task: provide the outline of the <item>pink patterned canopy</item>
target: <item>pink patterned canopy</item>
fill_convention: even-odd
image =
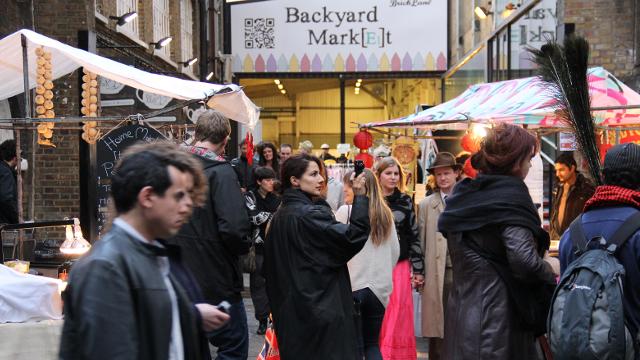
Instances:
[[[489,123],[506,122],[516,124],[526,124],[531,128],[546,127],[559,128],[564,126],[556,115],[557,103],[551,96],[547,85],[537,77],[524,78],[492,83],[483,83],[470,86],[463,94],[449,101],[426,110],[405,117],[382,122],[369,123],[361,126],[366,128],[377,127],[405,127],[463,129],[469,126],[467,120],[479,123]],[[640,109],[596,110],[602,107],[640,105],[640,95],[620,81],[602,67],[588,69],[588,78],[591,101],[591,107],[596,109],[593,113],[596,124],[603,126],[619,126],[640,124]]]

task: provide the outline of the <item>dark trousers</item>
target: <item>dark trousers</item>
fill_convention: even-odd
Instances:
[[[429,342],[428,350],[429,352],[429,360],[438,360],[442,359],[442,355],[444,351],[444,339],[440,338],[428,338]],[[448,298],[453,280],[453,273],[452,268],[448,267],[445,270],[444,278],[443,295],[443,305],[446,315],[446,310],[447,306]]]
[[[375,295],[369,288],[366,288],[352,292],[354,300],[355,308],[356,333],[358,337],[357,341],[358,351],[358,359],[375,360],[382,360],[382,356],[379,347],[379,342],[380,332],[385,312],[385,308]]]
[[[246,312],[243,301],[232,303],[229,311],[230,319],[228,323],[223,327],[208,334],[209,342],[217,348],[217,355],[216,360],[246,360],[248,356],[248,351],[249,341]]]
[[[256,270],[250,274],[250,292],[255,311],[255,318],[259,321],[267,321],[270,311],[270,309],[266,289],[266,280],[262,275],[262,270],[264,259],[264,255],[257,252],[255,256],[256,266]]]

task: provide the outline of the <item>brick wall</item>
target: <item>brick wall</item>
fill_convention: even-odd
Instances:
[[[574,23],[576,34],[586,37],[590,43],[591,51],[590,64],[603,67],[624,81],[633,75],[634,71],[635,58],[634,49],[636,45],[634,41],[634,0],[559,0],[559,15],[558,20],[560,24]]]
[[[34,200],[35,220],[58,219],[66,217],[78,217],[80,212],[79,143],[79,130],[62,130],[56,129],[52,141],[57,148],[35,146],[35,162],[31,168],[31,175],[35,177]],[[64,43],[74,46],[78,46],[78,31],[91,29],[95,27],[95,21],[93,1],[40,0],[34,2],[34,8],[35,30]],[[54,101],[56,114],[63,116],[79,115],[78,73],[75,72],[58,80],[54,84]],[[25,194],[25,199],[30,195]]]

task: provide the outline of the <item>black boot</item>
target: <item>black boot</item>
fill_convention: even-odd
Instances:
[[[266,333],[267,327],[267,320],[261,320],[257,329],[256,334],[260,335],[264,335]]]

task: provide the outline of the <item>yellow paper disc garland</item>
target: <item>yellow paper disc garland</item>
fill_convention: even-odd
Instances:
[[[35,89],[36,94],[35,98],[36,112],[38,118],[55,118],[54,104],[53,100],[54,96],[53,90],[54,86],[52,76],[52,57],[51,52],[46,51],[41,47],[35,49],[37,69],[36,67],[37,78],[36,79],[37,85]],[[55,124],[54,122],[42,122],[37,125],[38,140],[38,144],[46,146],[56,147],[51,141]]]
[[[82,78],[83,82],[81,96],[82,96],[81,105],[82,105],[81,110],[82,115],[86,117],[97,117],[98,107],[98,87],[97,74],[96,74],[84,69],[84,74]],[[95,144],[99,138],[101,133],[97,126],[97,121],[85,121],[83,127],[82,139],[90,144]]]

